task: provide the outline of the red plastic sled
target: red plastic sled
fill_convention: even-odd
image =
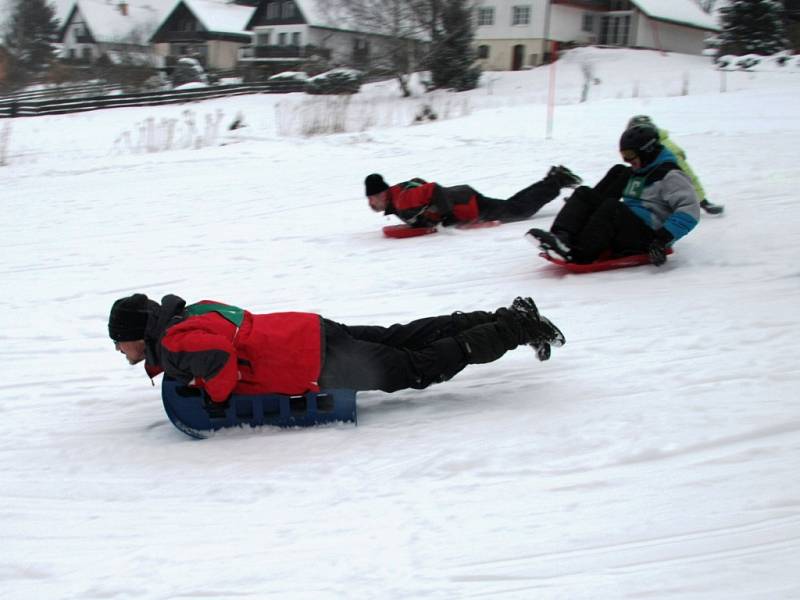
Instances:
[[[384,236],[392,238],[405,238],[421,236],[436,233],[437,229],[436,227],[412,227],[406,224],[399,224],[383,227],[383,232]]]
[[[424,227],[413,227],[406,224],[397,224],[383,227],[383,233],[386,237],[395,238],[405,238],[421,236],[438,232],[436,226]],[[462,223],[454,226],[458,229],[478,229],[498,226],[503,223],[500,221],[495,220],[493,221],[480,221],[468,223]]]
[[[553,256],[546,252],[541,252],[540,256],[544,258],[553,264],[572,272],[577,273],[584,273],[593,272],[651,264],[651,262],[648,254],[640,254],[610,258],[603,258],[587,264],[574,263],[566,261],[561,258]],[[666,254],[669,255],[673,253],[672,248],[666,248]]]

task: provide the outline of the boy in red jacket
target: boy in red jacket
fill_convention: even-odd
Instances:
[[[516,298],[510,307],[490,312],[479,311],[431,317],[389,327],[343,325],[312,313],[292,312],[254,314],[234,306],[206,300],[189,306],[178,296],[166,295],[160,304],[139,293],[117,300],[110,311],[108,329],[115,346],[133,365],[143,361],[150,378],[162,372],[184,383],[204,389],[213,402],[224,402],[232,393],[245,394],[273,393],[294,395],[326,388],[395,391],[408,388],[420,389],[453,377],[468,364],[490,363],[521,344],[532,345],[541,361],[550,357],[550,347],[564,344],[564,335],[547,319],[541,316],[531,298]]]
[[[488,198],[467,184],[447,187],[417,178],[390,187],[380,174],[374,173],[365,178],[365,191],[370,207],[377,212],[396,215],[407,224],[413,227],[424,227],[441,224],[445,226],[461,223],[484,221],[512,222],[528,219],[546,204],[557,197],[563,187],[573,188],[579,185],[583,180],[564,166],[552,166],[544,178],[521,190],[506,200]]]

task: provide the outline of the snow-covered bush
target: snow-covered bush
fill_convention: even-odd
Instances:
[[[719,69],[728,70],[732,68],[736,61],[737,57],[733,55],[724,55],[716,58],[715,63]]]
[[[306,82],[309,78],[306,72],[300,71],[285,71],[275,74],[268,78],[268,81],[283,81],[302,82]]]
[[[173,85],[176,87],[189,83],[199,83],[208,84],[208,78],[202,66],[198,60],[188,57],[182,57],[177,62],[172,74]]]
[[[336,68],[310,78],[306,81],[306,92],[310,94],[353,94],[358,92],[363,78],[363,73],[359,70],[347,68]]]
[[[738,58],[735,64],[739,68],[744,70],[750,69],[760,64],[763,57],[753,54],[749,54]]]

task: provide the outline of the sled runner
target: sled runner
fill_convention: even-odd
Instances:
[[[162,384],[162,399],[168,418],[177,429],[194,438],[202,439],[210,437],[216,431],[224,428],[249,426],[254,427],[265,425],[284,427],[304,427],[337,421],[357,423],[356,391],[344,389],[334,389],[294,396],[273,394],[255,395],[232,395],[226,403],[213,403],[200,389],[187,386],[172,378],[164,377]]]
[[[436,226],[422,227],[415,227],[405,224],[397,224],[383,227],[383,233],[386,237],[395,238],[404,238],[421,236],[436,233],[438,230]],[[455,225],[455,228],[464,230],[469,229],[478,229],[498,226],[502,224],[502,221],[478,221],[471,223],[464,223]]]
[[[645,253],[618,257],[611,257],[601,258],[591,263],[583,264],[570,262],[556,256],[551,255],[546,251],[542,251],[539,255],[553,264],[574,273],[584,273],[593,272],[651,264],[649,255]],[[672,248],[667,248],[665,253],[669,255],[673,253]]]

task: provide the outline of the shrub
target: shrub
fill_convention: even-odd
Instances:
[[[354,94],[358,92],[363,78],[363,72],[354,69],[344,68],[338,68],[320,74],[307,80],[306,85],[306,92],[310,94]]]

